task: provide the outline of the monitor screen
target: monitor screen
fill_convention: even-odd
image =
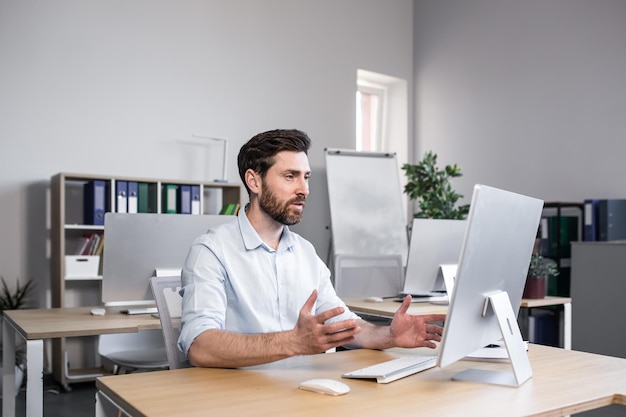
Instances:
[[[212,227],[232,220],[236,216],[217,215],[156,214],[145,214],[105,213],[105,241],[103,259],[102,302],[109,305],[155,304],[148,280],[160,270],[169,275],[179,274],[189,249],[196,238]]]
[[[466,230],[458,264],[456,279],[444,328],[438,363],[440,367],[448,366],[479,349],[503,339],[515,370],[516,360],[529,362],[516,319],[519,309],[526,277],[543,207],[542,200],[482,185],[475,185]],[[516,378],[512,383],[503,385],[519,385],[532,374],[529,363],[524,376],[514,375],[503,375],[504,379]],[[468,379],[495,382],[473,375],[469,378],[464,378],[460,375],[454,379]]]
[[[460,220],[415,218],[413,220],[403,292],[404,294],[419,295],[438,295],[436,291],[445,291],[446,288],[443,281],[438,279],[441,275],[439,270],[441,265],[454,264],[458,262],[467,221]]]

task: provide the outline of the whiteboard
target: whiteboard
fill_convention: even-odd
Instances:
[[[378,255],[397,254],[401,255],[405,266],[408,253],[408,244],[407,231],[397,159],[395,153],[365,152],[340,149],[327,149],[325,154],[331,219],[331,231],[334,254],[367,255]]]

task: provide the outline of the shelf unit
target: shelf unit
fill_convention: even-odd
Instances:
[[[108,211],[115,210],[115,190],[117,181],[135,182],[148,185],[153,192],[153,200],[149,209],[156,213],[162,213],[163,188],[167,185],[185,185],[200,186],[200,214],[218,214],[225,205],[232,204],[240,204],[241,185],[228,183],[130,177],[122,177],[61,172],[51,177],[51,304],[53,308],[93,306],[101,305],[102,261],[100,257],[97,272],[67,276],[66,255],[75,255],[85,234],[93,233],[104,234],[104,226],[84,223],[84,186],[94,180],[104,181],[106,185],[105,205]],[[65,387],[71,383],[92,380],[104,373],[97,352],[97,337],[53,339],[52,344],[52,371],[55,379]]]
[[[552,259],[556,262],[559,269],[559,276],[552,278],[548,288],[548,295],[566,297],[570,297],[571,253],[571,242],[582,240],[584,207],[583,203],[575,202],[545,202],[544,207],[541,225],[542,229],[548,226],[550,217],[553,221],[547,236],[546,231],[542,230],[542,241],[540,254],[546,258]],[[565,229],[570,226],[568,223],[569,219],[575,219],[575,234]]]
[[[541,231],[540,242],[538,250],[540,255],[556,262],[559,272],[558,277],[550,277],[547,283],[547,298],[570,299],[571,253],[571,243],[582,239],[584,204],[577,202],[555,202],[545,202],[541,222]],[[565,329],[565,307],[561,305],[544,304],[536,302],[519,315],[523,336],[534,343],[564,347],[569,343]]]

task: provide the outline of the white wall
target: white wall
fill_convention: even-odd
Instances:
[[[455,181],[458,191],[470,198],[473,184],[480,182],[528,194],[551,201],[579,201],[592,197],[626,197],[623,169],[626,151],[626,4],[623,0],[415,0],[415,98],[416,158],[431,149],[438,153],[442,163],[459,163],[465,175]]]
[[[35,278],[43,295],[49,286],[49,266],[46,257],[45,191],[51,176],[60,171],[180,179],[212,179],[221,175],[220,145],[211,153],[181,142],[195,133],[231,139],[228,179],[239,182],[235,161],[239,146],[257,132],[277,128],[298,128],[307,131],[313,140],[310,158],[313,170],[312,193],[303,223],[294,229],[315,243],[324,260],[330,239],[328,202],[323,153],[325,147],[352,148],[354,142],[356,74],[358,68],[379,72],[409,80],[412,76],[412,1],[356,0],[209,0],[203,1],[131,0],[0,0],[0,249],[0,274],[11,283],[16,279]]]

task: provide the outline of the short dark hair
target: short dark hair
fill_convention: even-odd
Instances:
[[[245,172],[250,168],[264,178],[267,172],[275,162],[274,157],[277,153],[284,151],[303,152],[307,155],[311,142],[306,133],[295,129],[278,129],[257,134],[241,147],[237,158],[239,173],[241,179],[249,195],[250,191],[245,180]]]

